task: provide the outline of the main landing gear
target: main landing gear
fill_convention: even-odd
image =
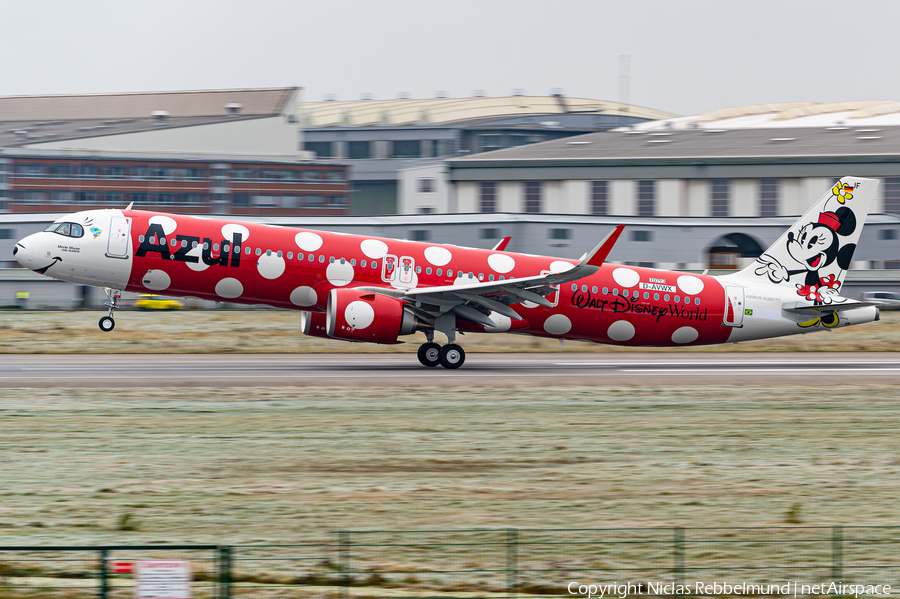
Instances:
[[[433,333],[428,336],[428,341],[418,348],[418,359],[425,367],[435,367],[440,365],[448,369],[456,369],[462,366],[465,361],[465,353],[462,347],[454,343],[451,343],[442,347],[433,341]]]
[[[113,317],[116,309],[119,307],[119,301],[121,297],[121,291],[107,288],[105,291],[107,297],[107,301],[105,305],[109,308],[107,316],[102,317],[99,321],[99,328],[105,332],[109,332],[113,330],[115,326],[115,322]]]

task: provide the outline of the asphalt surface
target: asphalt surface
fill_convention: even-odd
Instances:
[[[614,385],[739,385],[900,384],[900,353],[671,353],[590,354],[578,353],[528,354],[467,354],[466,364],[458,370],[421,367],[414,354],[332,354],[104,355],[22,355],[8,354],[0,356],[0,388],[55,387],[114,388],[127,387],[337,386],[348,387],[461,386]]]

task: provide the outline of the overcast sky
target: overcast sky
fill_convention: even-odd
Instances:
[[[329,93],[344,101],[372,93],[376,99],[394,98],[402,91],[421,99],[441,90],[453,97],[470,96],[475,89],[497,97],[517,88],[541,96],[559,87],[569,96],[614,100],[619,98],[619,55],[630,55],[630,103],[683,114],[748,104],[800,101],[830,102],[875,99],[900,100],[900,41],[900,3],[893,0],[818,1],[594,0],[443,0],[329,0],[317,1],[247,0],[115,0],[0,0],[0,95],[86,93],[278,86],[302,86],[305,100],[321,100]]]

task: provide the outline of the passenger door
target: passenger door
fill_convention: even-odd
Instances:
[[[742,322],[744,314],[744,287],[733,285],[726,285],[725,288],[726,301],[724,317],[724,323],[726,326],[737,327],[742,326]]]
[[[109,257],[126,259],[128,256],[128,247],[129,243],[131,219],[126,217],[113,216],[111,220],[108,244],[107,255]]]

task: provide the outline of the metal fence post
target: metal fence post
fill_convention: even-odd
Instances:
[[[675,527],[673,530],[673,538],[674,576],[676,585],[682,584],[684,579],[684,529],[681,527]]]
[[[109,591],[108,570],[108,550],[102,547],[99,551],[99,582],[98,597],[101,599],[107,599]]]
[[[218,552],[219,556],[219,591],[218,595],[220,599],[230,599],[231,595],[231,546],[220,546]]]
[[[507,587],[507,597],[513,597],[517,592],[517,579],[518,529],[507,529],[506,533],[507,575],[506,585]]]
[[[342,531],[338,533],[339,569],[341,575],[341,579],[339,585],[339,598],[346,599],[349,595],[349,587],[351,583],[350,570],[350,532]]]
[[[832,532],[832,581],[840,581],[842,574],[842,546],[843,542],[842,525],[834,525]]]

